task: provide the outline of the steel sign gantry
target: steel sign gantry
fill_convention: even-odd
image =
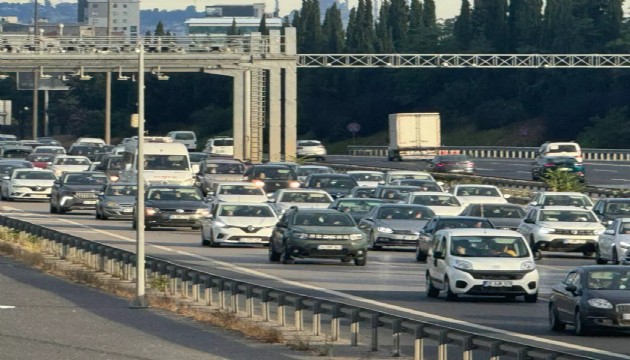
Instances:
[[[273,29],[267,37],[257,33],[244,36],[220,36],[148,37],[140,39],[131,39],[123,37],[91,37],[37,36],[0,34],[0,71],[5,73],[18,72],[35,72],[39,73],[64,72],[79,76],[90,73],[136,73],[139,69],[136,50],[138,41],[144,44],[146,71],[156,73],[198,72],[228,76],[234,78],[234,111],[233,118],[235,145],[235,157],[256,162],[262,161],[262,129],[269,125],[270,160],[279,161],[284,153],[285,158],[295,158],[297,133],[297,73],[296,34],[294,28],[286,28],[284,35]]]

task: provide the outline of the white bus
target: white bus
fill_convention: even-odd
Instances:
[[[194,179],[190,163],[188,150],[184,144],[173,142],[171,138],[165,137],[145,137],[143,149],[144,153],[144,182],[150,185],[168,184],[179,185],[194,185],[195,179]],[[137,140],[126,142],[123,154],[123,165],[120,175],[120,182],[135,182],[137,178]]]

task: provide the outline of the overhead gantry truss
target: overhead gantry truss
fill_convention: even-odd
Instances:
[[[438,68],[630,68],[630,54],[299,54],[298,59],[298,68]]]

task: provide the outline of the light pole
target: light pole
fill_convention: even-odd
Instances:
[[[58,25],[59,29],[59,37],[61,38],[63,37],[63,33],[64,25],[63,23],[59,23]]]
[[[106,144],[111,144],[111,95],[112,79],[112,75],[111,71],[106,71],[106,79],[105,120],[105,139]],[[111,6],[111,0],[107,0],[107,43],[109,48],[111,40],[111,34],[112,36],[111,27],[112,20],[111,13],[112,15]]]
[[[144,93],[144,47],[142,41],[139,41],[138,48],[138,129],[137,152],[137,195],[136,218],[136,297],[130,304],[130,308],[147,308],[148,304],[145,293],[145,250],[144,245],[145,241],[144,237],[145,213],[144,184],[144,151],[143,147],[144,141],[144,108],[145,104]]]

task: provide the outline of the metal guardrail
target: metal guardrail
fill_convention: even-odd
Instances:
[[[437,148],[429,148],[427,149],[441,151],[445,153],[451,153],[455,152],[468,155],[475,158],[506,158],[529,159],[534,159],[539,148],[537,147],[492,147],[470,146],[445,146]],[[630,149],[582,149],[583,159],[590,161],[630,161]],[[347,147],[349,155],[356,156],[388,157],[388,146],[354,146],[352,145]]]
[[[523,360],[530,359],[596,359],[587,355],[574,354],[503,339],[497,337],[460,330],[451,327],[399,316],[372,309],[258,285],[197,270],[154,257],[146,257],[147,277],[169,277],[169,292],[193,301],[251,318],[286,326],[292,322],[296,332],[306,333],[305,319],[312,325],[311,335],[324,335],[322,322],[329,324],[331,342],[338,342],[342,336],[342,324],[349,324],[350,347],[359,347],[360,327],[366,326],[370,350],[377,351],[382,344],[383,331],[389,332],[393,339],[391,344],[393,356],[401,356],[403,341],[414,346],[414,359],[420,360],[429,352],[437,354],[434,358],[441,360],[449,360],[448,352],[457,350],[463,359],[481,358],[496,359],[504,355],[511,359]],[[44,250],[60,258],[81,262],[93,269],[126,280],[134,281],[136,257],[134,253],[90,241],[39,225],[2,215],[0,219],[0,225],[41,238],[44,243]]]

